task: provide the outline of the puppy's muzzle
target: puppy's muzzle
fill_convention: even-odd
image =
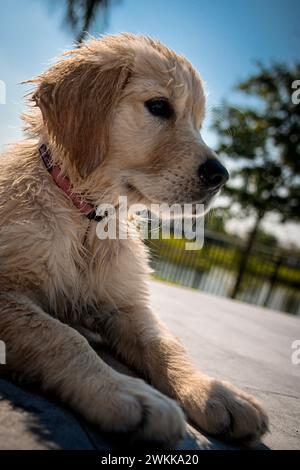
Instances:
[[[217,191],[225,185],[229,178],[229,174],[225,167],[215,158],[208,158],[198,169],[198,175],[202,186],[204,186],[210,190]]]

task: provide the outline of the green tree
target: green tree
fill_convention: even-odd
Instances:
[[[257,232],[255,241],[263,245],[265,245],[269,247],[276,248],[278,245],[278,241],[276,237],[277,236],[272,235],[271,233],[267,232],[261,228],[259,228]]]
[[[234,298],[239,291],[248,259],[260,229],[262,222],[267,214],[274,213],[278,214],[282,223],[288,220],[299,221],[300,213],[300,106],[292,98],[294,81],[300,79],[300,63],[289,67],[282,64],[274,64],[268,68],[258,63],[257,73],[253,75],[247,80],[237,85],[236,89],[251,100],[251,105],[236,107],[224,102],[224,108],[221,115],[216,115],[213,122],[213,127],[217,132],[219,139],[218,151],[228,162],[233,169],[231,173],[231,179],[225,190],[228,197],[228,207],[237,209],[241,217],[251,216],[255,221],[249,234],[245,249],[240,259],[239,271],[235,285],[231,294]]]
[[[96,19],[101,17],[104,25],[106,24],[107,15],[110,7],[114,0],[66,0],[66,20],[67,22],[75,33],[77,37],[77,42],[82,42],[84,39],[87,33],[94,23],[95,23]]]
[[[223,208],[220,208],[216,207],[207,214],[205,222],[205,229],[206,229],[222,234],[227,234],[226,229],[227,214],[226,213]]]

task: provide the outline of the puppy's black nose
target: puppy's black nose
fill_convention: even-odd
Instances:
[[[210,189],[218,189],[225,185],[225,184],[229,178],[228,172],[224,166],[216,159],[211,158],[206,160],[206,162],[201,165],[198,170],[198,174],[201,182],[205,185]]]

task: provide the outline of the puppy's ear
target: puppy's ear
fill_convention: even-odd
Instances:
[[[32,98],[41,110],[50,138],[66,153],[71,163],[74,163],[80,175],[84,177],[91,173],[101,162],[107,153],[108,148],[109,128],[114,110],[128,79],[129,69],[123,60],[119,60],[116,56],[106,53],[106,59],[97,61],[97,57],[86,61],[81,52],[80,57],[75,56],[62,61],[50,69],[37,80],[39,84]]]

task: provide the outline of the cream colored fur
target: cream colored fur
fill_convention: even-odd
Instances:
[[[232,439],[245,441],[259,438],[267,429],[267,417],[255,399],[232,386],[207,377],[197,370],[180,344],[167,330],[151,310],[147,283],[148,265],[146,248],[139,239],[117,240],[99,240],[96,235],[96,224],[87,220],[53,181],[39,158],[38,147],[44,142],[51,150],[54,161],[71,180],[74,190],[95,205],[105,202],[116,204],[119,195],[127,195],[130,202],[175,202],[206,201],[204,191],[199,189],[197,167],[214,153],[201,140],[199,130],[203,121],[205,100],[201,80],[188,61],[159,43],[148,38],[124,34],[92,40],[66,55],[34,81],[35,90],[31,99],[38,105],[24,116],[29,134],[28,139],[10,148],[0,159],[0,338],[7,344],[7,368],[26,380],[38,382],[43,389],[54,393],[102,430],[132,432],[137,438],[157,440],[168,446],[173,445],[183,436],[185,428],[183,409],[188,418],[206,432]],[[103,362],[78,330],[99,333],[120,358],[150,383],[118,373]],[[175,110],[175,116],[169,123],[155,118],[145,108],[144,101],[162,96],[169,99]]]

